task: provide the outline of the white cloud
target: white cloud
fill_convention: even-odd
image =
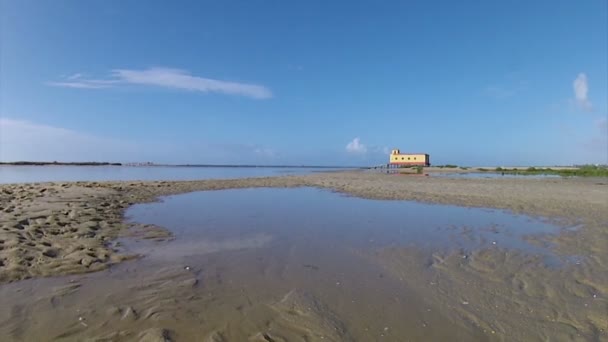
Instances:
[[[112,87],[115,84],[119,83],[119,82],[108,80],[87,80],[69,79],[65,82],[49,82],[46,84],[53,86],[72,88],[83,89],[100,89]]]
[[[90,89],[96,89],[107,88],[121,84],[127,84],[147,86],[154,86],[207,93],[217,93],[244,96],[257,99],[265,99],[273,96],[271,91],[264,86],[253,84],[223,81],[219,80],[194,76],[184,70],[169,68],[150,68],[143,70],[121,69],[116,69],[111,72],[110,78],[106,79],[86,79],[82,77],[82,74],[78,73],[68,77],[62,81],[47,83],[48,85],[73,88]]]
[[[573,82],[573,88],[575,96],[576,101],[583,109],[588,110],[592,110],[592,105],[588,98],[588,82],[587,77],[585,73],[580,73],[577,77]]]
[[[205,142],[198,138],[194,141],[179,142],[172,142],[154,140],[150,141],[136,141],[119,139],[77,131],[50,125],[35,123],[23,120],[7,118],[0,115],[0,161],[53,161],[72,162],[99,161],[116,162],[147,162],[187,164],[199,164],[203,163],[214,164],[262,164],[271,162],[280,157],[279,153],[270,147],[254,144],[230,143],[226,144]],[[191,151],[198,151],[194,155]]]
[[[81,78],[83,75],[80,73],[76,73],[72,75],[71,75],[65,78],[68,80],[73,80]]]
[[[28,121],[0,118],[0,160],[5,161],[109,161],[122,161],[137,156],[141,149],[134,143],[91,135],[53,126],[34,123]]]
[[[367,147],[363,144],[361,142],[359,137],[356,137],[350,142],[346,145],[346,151],[350,153],[356,153],[363,154],[367,152]]]

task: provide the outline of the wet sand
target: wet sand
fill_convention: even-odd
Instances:
[[[117,237],[130,235],[157,243],[171,239],[171,234],[160,227],[138,225],[134,227],[123,221],[124,210],[132,204],[153,201],[160,196],[196,191],[259,187],[320,187],[363,198],[413,200],[434,203],[505,209],[518,213],[546,217],[562,225],[581,225],[576,231],[567,231],[555,236],[530,238],[535,243],[552,245],[556,253],[581,256],[579,262],[554,268],[518,252],[498,248],[480,250],[465,257],[457,253],[428,255],[412,248],[385,248],[374,251],[360,251],[361,259],[386,270],[394,286],[412,291],[439,312],[448,337],[451,324],[471,333],[463,338],[506,340],[605,340],[608,314],[608,179],[457,179],[345,172],[282,177],[176,182],[91,182],[0,185],[0,282],[14,282],[2,286],[3,298],[10,293],[43,287],[44,299],[36,298],[26,306],[16,305],[12,308],[23,312],[4,312],[0,317],[0,332],[18,341],[47,336],[21,320],[32,310],[51,327],[57,302],[96,297],[94,289],[81,290],[79,281],[66,284],[65,277],[15,282],[23,279],[100,271],[117,264],[109,271],[119,277],[130,264],[118,265],[121,261],[137,257],[123,251],[115,242]],[[192,320],[182,317],[182,326],[176,323],[178,309],[189,308],[191,314],[196,314],[196,308],[183,303],[202,303],[190,292],[200,281],[192,271],[160,269],[158,274],[135,279],[148,287],[106,291],[105,303],[128,303],[130,296],[138,300],[130,306],[118,304],[104,313],[116,319],[102,320],[92,336],[101,337],[108,333],[108,340],[166,337],[176,339],[175,330],[188,337],[198,336]],[[309,340],[366,340],[364,331],[348,331],[340,316],[332,311],[319,296],[288,288],[277,288],[265,294],[255,293],[262,306],[253,305],[247,316],[267,317],[270,323],[250,322],[241,324],[275,326],[276,336],[308,336]],[[236,340],[239,327],[228,326],[211,333],[204,331],[209,341]],[[85,322],[74,320],[74,333],[64,332],[66,339],[81,339]],[[170,303],[164,315],[154,315],[158,301]],[[89,311],[102,304],[92,298],[82,307]],[[251,340],[268,341],[278,337],[266,336],[261,329],[259,337],[250,336]],[[208,297],[206,308],[212,311],[213,299]],[[219,283],[217,291],[231,291]],[[282,293],[282,298],[277,299],[269,293]],[[126,330],[112,329],[122,325]],[[363,323],[351,317],[349,321]]]

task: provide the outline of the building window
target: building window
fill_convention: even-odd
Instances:
[[[400,159],[404,160],[404,157],[403,157]]]
[[[408,160],[410,160],[410,157],[408,157]]]

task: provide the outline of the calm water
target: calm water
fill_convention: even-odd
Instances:
[[[227,178],[259,177],[292,174],[303,174],[318,171],[328,171],[332,169],[322,168],[300,168],[242,167],[166,167],[162,166],[146,167],[114,166],[0,166],[0,183],[18,183],[60,181],[101,181],[124,180],[189,180]]]
[[[378,248],[390,246],[413,246],[432,249],[460,249],[469,250],[485,247],[515,248],[530,253],[551,256],[550,250],[526,242],[523,238],[532,234],[558,232],[558,228],[548,223],[528,217],[497,210],[426,204],[415,202],[370,200],[345,196],[327,191],[311,188],[289,189],[267,189],[246,189],[200,192],[171,196],[158,203],[135,205],[128,210],[127,215],[132,221],[154,224],[168,228],[177,236],[175,241],[150,255],[186,257],[197,254],[197,241],[227,241],[232,239],[265,237],[270,246],[298,244],[329,246],[333,248]]]

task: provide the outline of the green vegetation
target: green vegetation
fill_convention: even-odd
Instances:
[[[460,167],[461,170],[467,170],[470,168],[468,167]]]
[[[531,167],[525,170],[521,170],[517,171],[518,174],[527,175],[546,174],[550,174],[563,176],[567,177],[571,176],[594,177],[608,177],[608,167],[606,166],[585,165],[576,168],[570,169],[562,169],[540,168]],[[513,171],[509,171],[510,173]]]
[[[416,169],[416,173],[418,174],[422,174],[423,172],[423,167],[421,166],[417,166]]]
[[[557,175],[567,177],[577,176],[582,177],[608,177],[608,166],[584,165],[575,168],[561,169],[528,167],[527,169],[517,169],[515,168],[511,169],[498,167],[493,170],[496,172],[500,172],[504,174],[527,175]],[[485,172],[492,171],[484,168],[479,168],[478,171]]]
[[[445,165],[439,165],[436,167],[441,168],[455,168],[459,167],[457,165],[447,164]]]

